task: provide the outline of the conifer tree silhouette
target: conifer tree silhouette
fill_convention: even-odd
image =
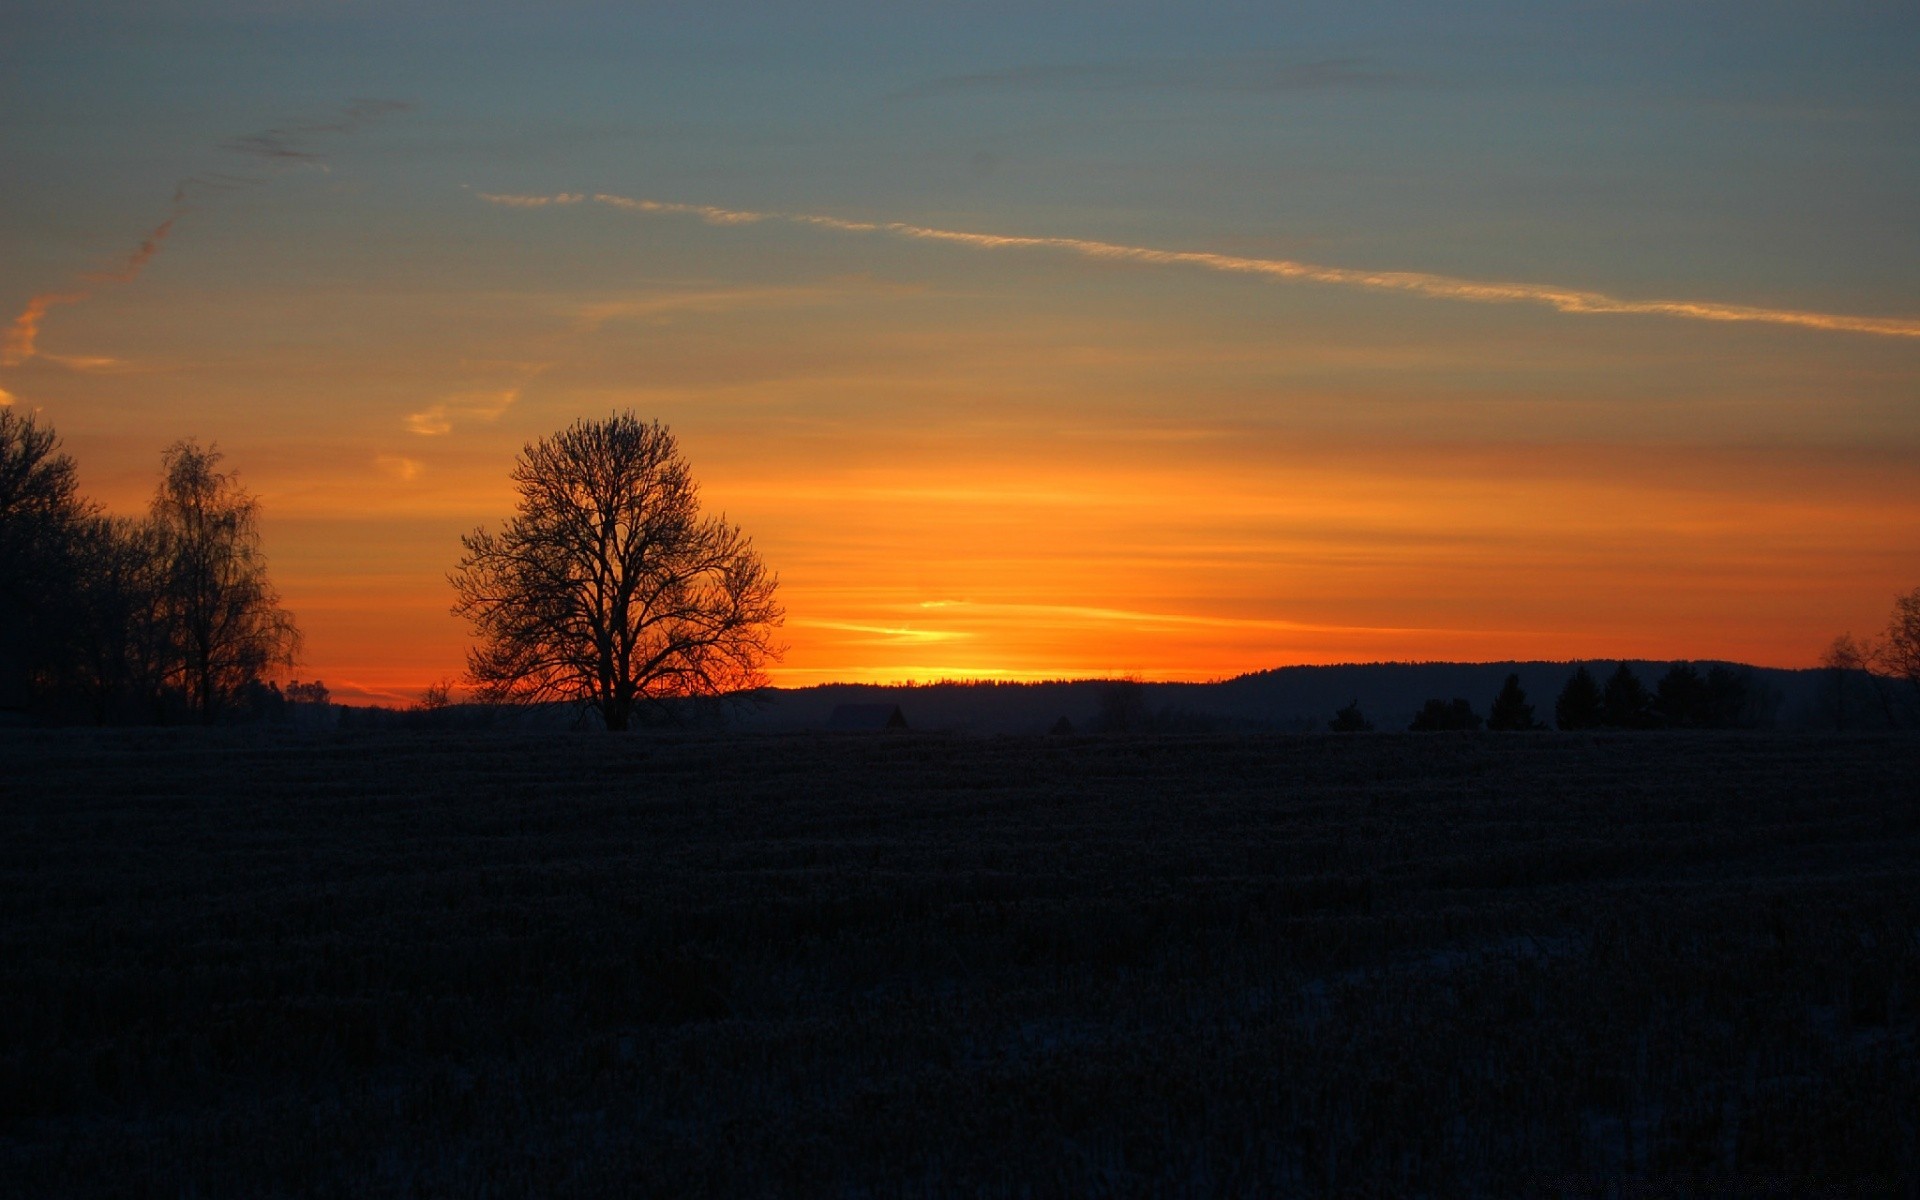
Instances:
[[[1609,678],[1603,690],[1602,699],[1602,723],[1608,727],[1632,729],[1649,728],[1654,722],[1651,698],[1638,677],[1624,661]]]
[[[1535,719],[1534,706],[1528,702],[1517,674],[1509,674],[1501,690],[1492,703],[1487,721],[1487,729],[1498,731],[1523,731],[1544,728]]]
[[[1561,691],[1555,705],[1555,719],[1557,727],[1562,730],[1575,730],[1595,728],[1602,724],[1603,713],[1601,689],[1588,669],[1583,665],[1578,667]]]

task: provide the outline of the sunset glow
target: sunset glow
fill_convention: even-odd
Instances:
[[[403,703],[463,669],[467,630],[447,612],[460,535],[512,511],[508,472],[520,446],[575,421],[627,408],[674,431],[711,508],[742,527],[781,578],[788,650],[775,682],[1113,676],[1202,680],[1294,663],[1626,657],[1809,666],[1836,633],[1877,629],[1894,594],[1920,584],[1920,108],[1913,17],[1789,5],[1720,36],[1741,8],[1665,13],[1625,4],[1577,18],[1526,9],[1451,23],[1401,7],[1182,20],[1147,6],[1086,20],[873,14],[857,7],[732,22],[694,10],[586,6],[547,18],[485,5],[411,17],[340,6],[205,4],[91,22],[51,6],[25,17],[1,54],[0,403],[41,413],[78,463],[83,490],[116,513],[143,509],[168,442],[215,441],[258,497],[273,579],[306,635],[299,678],[324,678],[341,699]]]

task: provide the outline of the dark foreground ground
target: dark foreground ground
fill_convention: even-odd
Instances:
[[[668,741],[598,735],[285,737],[165,730],[6,733],[0,748],[0,1191],[21,1195],[1232,1194],[1912,1195],[1920,1165],[1920,740],[1879,737],[1489,735],[965,740],[930,737]]]

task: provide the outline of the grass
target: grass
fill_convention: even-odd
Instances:
[[[1912,736],[1512,735],[957,739],[936,736],[719,739],[141,730],[12,732],[0,743],[0,1178],[21,1195],[609,1195],[1628,1194],[1649,1181],[1693,1193],[1911,1195],[1920,1167],[1920,746]]]

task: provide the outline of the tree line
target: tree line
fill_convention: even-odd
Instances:
[[[628,412],[575,425],[525,446],[511,473],[520,503],[498,532],[480,528],[460,539],[465,552],[449,580],[478,643],[469,653],[467,682],[481,706],[565,702],[596,714],[609,731],[678,712],[691,702],[727,702],[765,687],[765,665],[780,658],[778,583],[738,527],[700,512],[698,489],[671,433]],[[295,662],[300,634],[268,578],[260,543],[257,502],[222,465],[219,449],[183,439],[164,450],[160,481],[144,518],[111,517],[78,492],[74,463],[36,418],[0,407],[0,712],[95,722],[217,720],[279,715],[289,703],[326,706],[324,684],[293,684],[283,693],[268,677]],[[1579,665],[1554,702],[1553,724],[1562,730],[1755,727],[1771,721],[1770,699],[1745,670],[1677,662],[1650,691],[1624,662],[1602,683]],[[1920,588],[1898,598],[1885,635],[1862,642],[1843,634],[1822,659],[1835,678],[1835,724],[1849,728],[1848,712],[1876,708],[1887,727],[1920,723]],[[1429,700],[1411,723],[1414,730],[1545,729],[1513,674],[1482,718],[1465,698]],[[1197,728],[1208,719],[1180,711],[1148,713],[1138,684],[1110,688],[1095,724],[1098,730]],[[1341,732],[1372,729],[1356,702],[1337,712],[1330,727]],[[448,707],[450,683],[422,703],[423,718]]]
[[[1776,701],[1748,670],[1721,664],[1709,664],[1704,671],[1690,662],[1674,662],[1650,691],[1629,664],[1620,663],[1602,684],[1584,664],[1577,666],[1555,699],[1552,726],[1539,719],[1516,674],[1509,674],[1483,719],[1466,698],[1428,699],[1408,727],[1413,732],[1466,731],[1501,731],[1619,729],[1723,729],[1760,727],[1770,722]],[[1366,732],[1374,728],[1355,701],[1337,711],[1327,727],[1334,732]]]
[[[269,675],[294,664],[300,633],[271,584],[258,530],[258,503],[222,465],[220,450],[186,439],[165,448],[153,498],[145,517],[114,517],[79,492],[74,461],[59,450],[56,434],[31,416],[0,408],[0,710],[46,719],[108,723],[223,721],[267,714],[287,703]]]

